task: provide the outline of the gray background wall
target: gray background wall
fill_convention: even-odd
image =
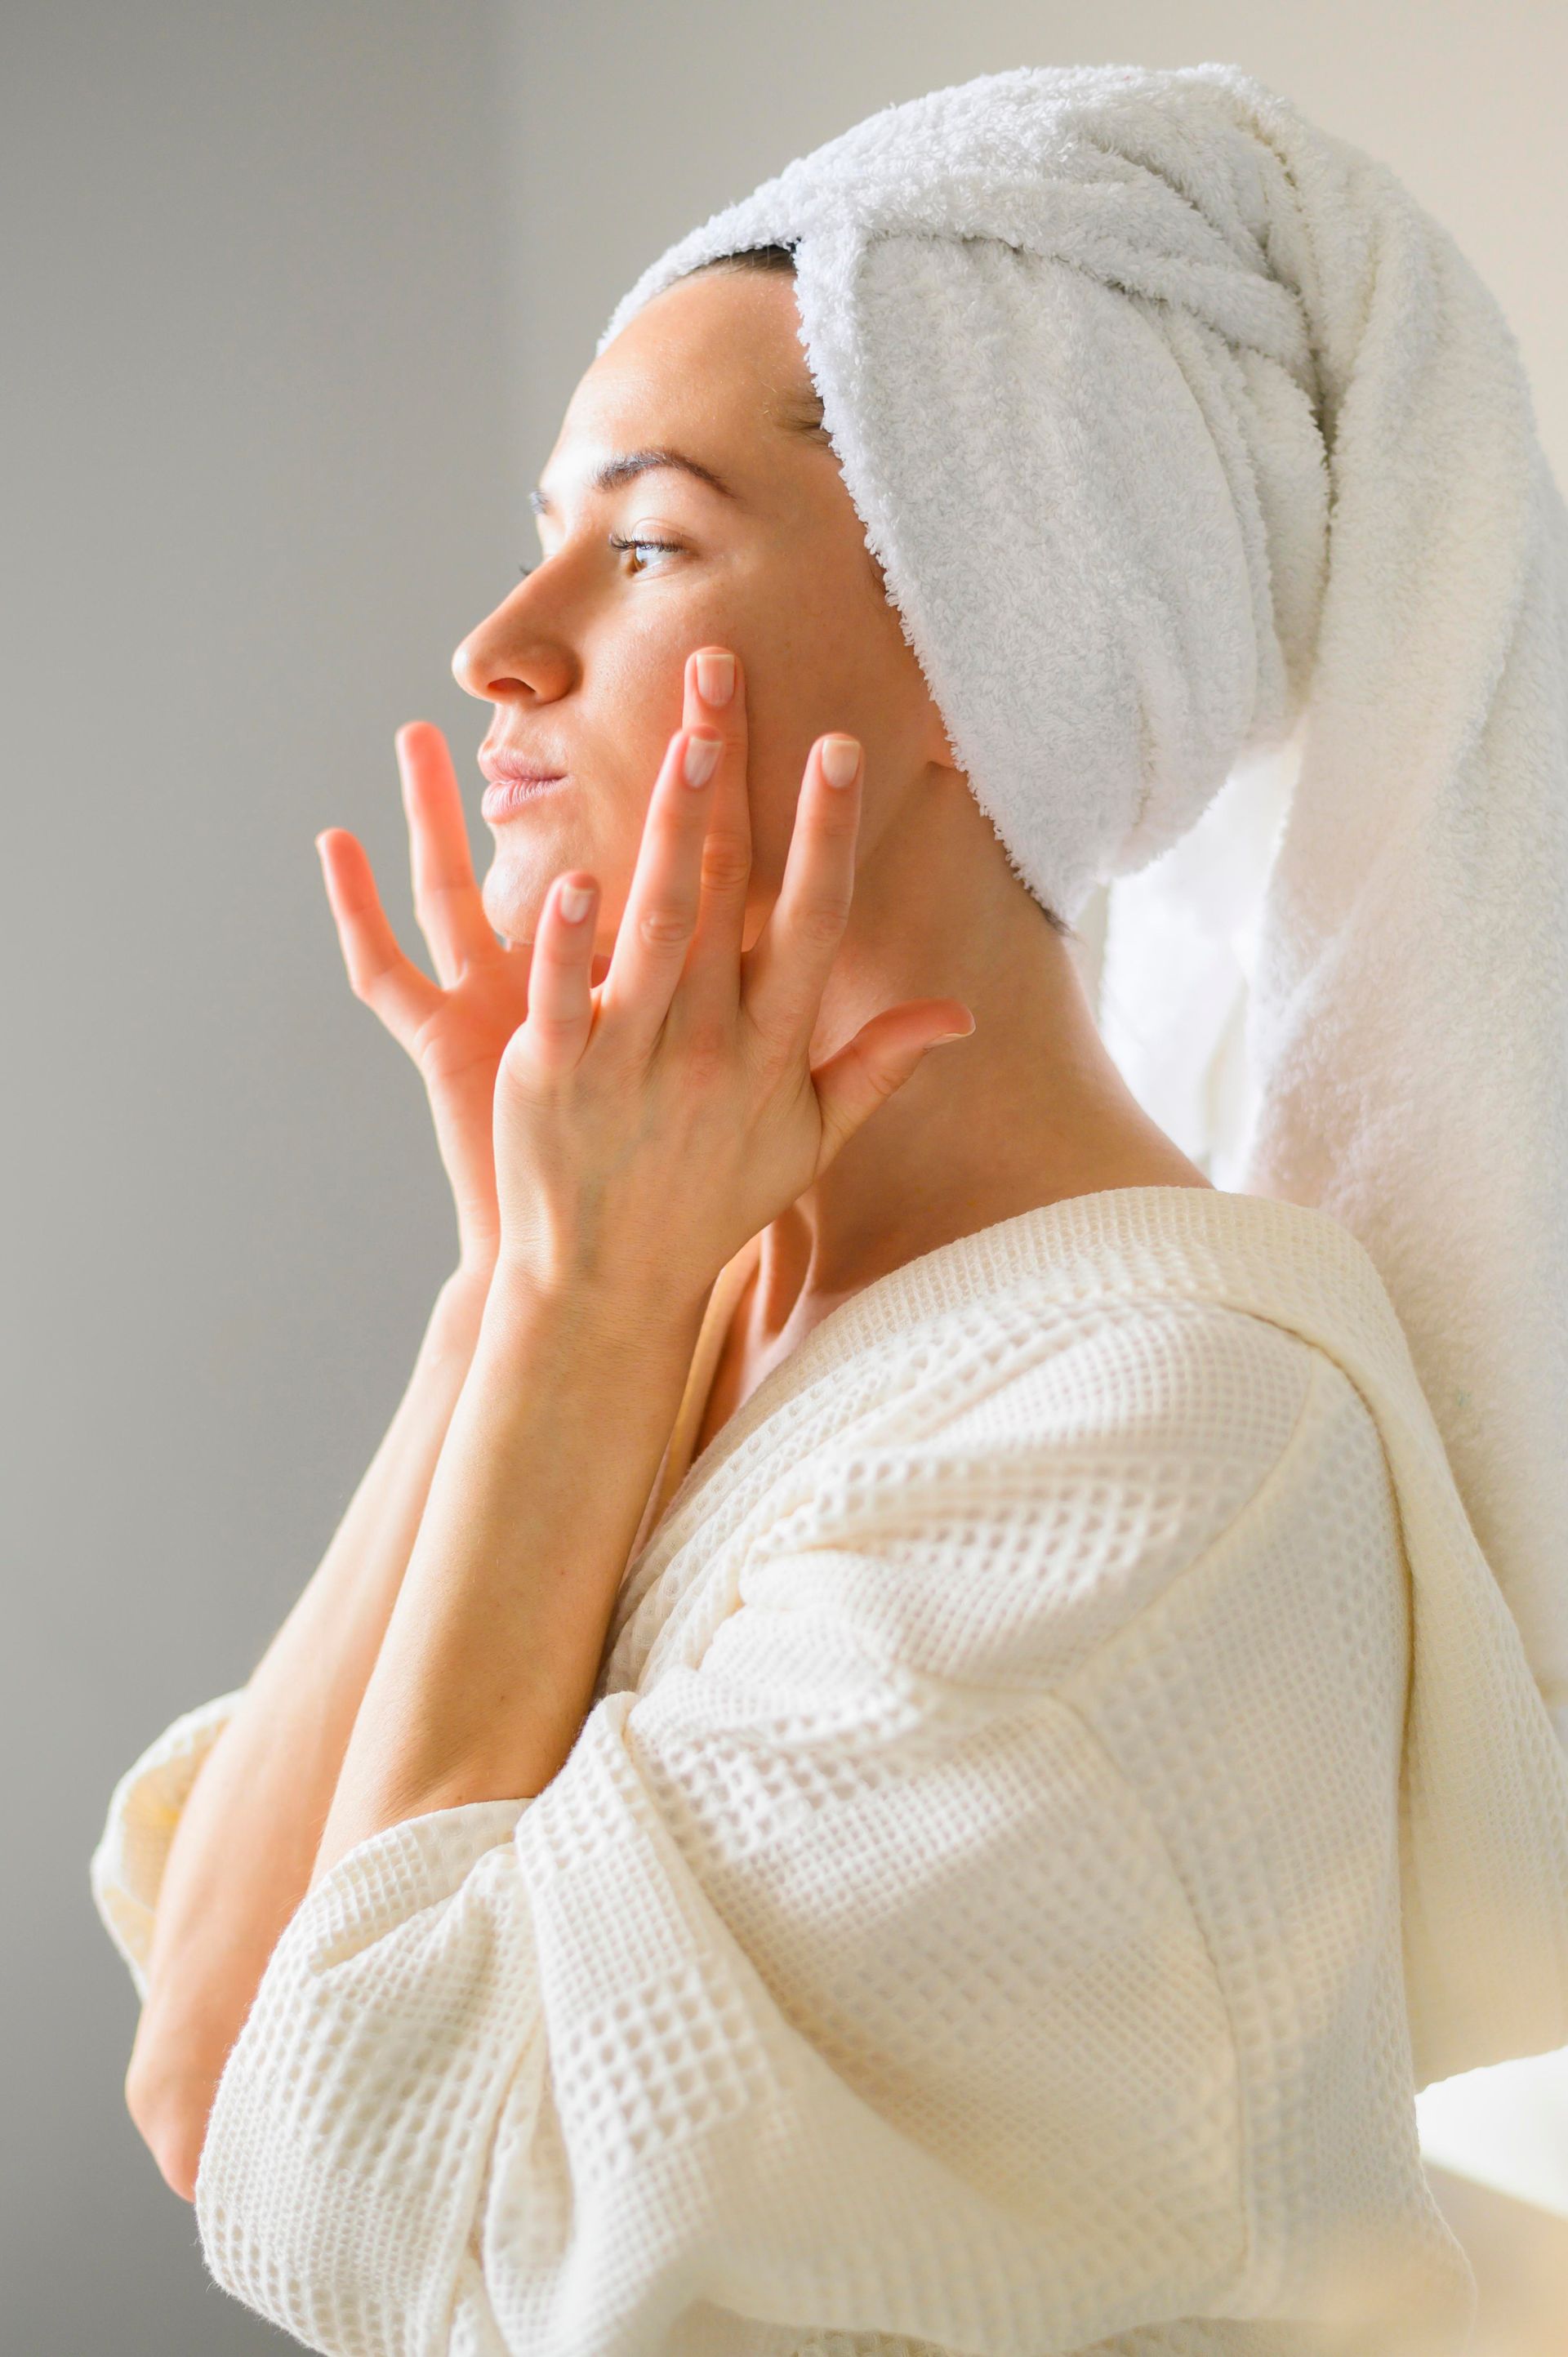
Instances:
[[[328,823],[360,834],[406,944],[415,950],[392,733],[408,716],[439,719],[471,781],[475,855],[488,856],[471,761],[486,716],[449,679],[450,651],[535,548],[522,500],[615,297],[670,237],[871,108],[981,71],[1030,62],[1239,62],[1396,167],[1491,279],[1523,347],[1559,479],[1568,481],[1568,287],[1560,145],[1568,15],[1521,0],[1283,0],[1274,7],[1126,0],[853,0],[655,5],[180,0],[12,1],[0,35],[0,221],[5,252],[4,683],[11,1124],[4,1166],[11,1330],[5,1414],[5,1877],[2,2350],[39,2357],[202,2357],[288,2344],[206,2280],[189,2209],[167,2192],[122,2108],[135,1998],[90,1907],[85,1867],[114,1777],[174,1714],[242,1680],[319,1556],[395,1404],[455,1239],[416,1076],[345,984],[311,840]]]

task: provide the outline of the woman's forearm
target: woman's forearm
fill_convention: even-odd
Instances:
[[[236,1712],[201,1767],[175,1832],[158,1898],[147,1970],[148,1989],[125,2083],[127,2104],[173,2185],[188,2196],[195,2167],[182,2164],[172,2124],[202,2115],[281,1932],[305,1895],[352,1727],[410,1558],[435,1465],[480,1332],[488,1272],[460,1269],[438,1295],[404,1395],[322,1560],[251,1676]]]
[[[704,1305],[631,1285],[578,1283],[553,1296],[497,1277],[489,1297],[480,1340],[431,1486],[429,1503],[349,1747],[312,1882],[360,1841],[408,1817],[475,1801],[536,1796],[564,1764],[588,1711],[620,1577],[680,1403]]]

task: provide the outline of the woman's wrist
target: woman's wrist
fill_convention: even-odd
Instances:
[[[541,1328],[567,1329],[606,1351],[626,1347],[659,1353],[673,1351],[686,1364],[711,1289],[711,1281],[694,1290],[677,1282],[652,1253],[641,1257],[629,1255],[614,1268],[563,1268],[545,1273],[532,1263],[502,1252],[490,1269],[481,1316],[482,1336],[504,1341],[515,1332]]]
[[[460,1260],[440,1286],[433,1307],[424,1339],[424,1354],[428,1357],[471,1356],[478,1340],[495,1268],[494,1256]]]

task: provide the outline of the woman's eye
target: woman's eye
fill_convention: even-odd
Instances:
[[[671,554],[680,553],[680,544],[655,539],[637,536],[626,537],[612,533],[608,536],[609,545],[618,551],[631,550],[660,552]],[[640,571],[647,568],[639,565],[637,569]]]

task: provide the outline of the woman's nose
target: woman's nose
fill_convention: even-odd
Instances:
[[[568,649],[531,627],[521,616],[508,618],[509,599],[466,637],[453,654],[451,668],[457,683],[477,699],[494,703],[518,700],[548,701],[566,692],[573,676],[575,663]]]

